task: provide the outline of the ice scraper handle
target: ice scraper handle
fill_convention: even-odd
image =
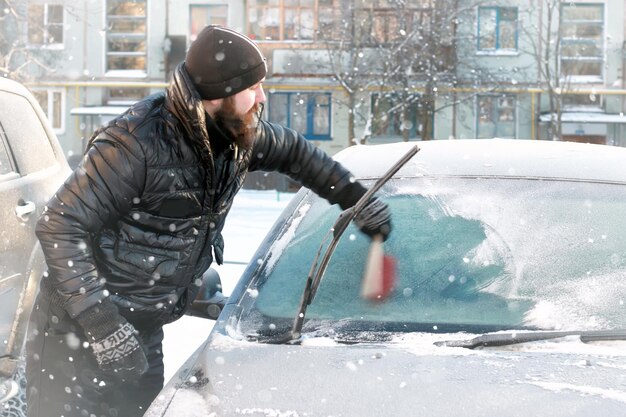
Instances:
[[[396,263],[395,258],[389,255],[385,255],[383,246],[382,237],[379,235],[373,238],[371,242],[361,286],[361,297],[371,301],[382,301],[390,295],[396,283]]]
[[[148,369],[148,363],[143,346],[135,328],[120,315],[116,306],[111,302],[106,300],[100,304],[91,308],[75,317],[82,327],[91,347],[99,367],[104,372],[114,378],[129,381],[139,379]]]

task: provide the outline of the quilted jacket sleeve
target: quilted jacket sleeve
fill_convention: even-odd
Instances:
[[[46,209],[37,223],[36,232],[44,253],[48,267],[48,279],[64,301],[64,306],[72,318],[106,297],[105,288],[98,275],[94,260],[91,236],[129,211],[133,202],[133,198],[139,197],[145,181],[145,159],[142,149],[134,138],[123,127],[111,126],[103,131],[93,140],[81,163],[49,201]]]
[[[353,175],[343,166],[328,156],[325,152],[314,146],[301,135],[294,130],[262,120],[257,136],[251,159],[250,170],[277,171],[287,175],[313,191],[333,204],[338,203],[342,209],[346,209],[354,205],[366,191],[365,187],[354,179]]]

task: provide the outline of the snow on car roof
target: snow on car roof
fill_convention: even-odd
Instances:
[[[357,178],[370,178],[380,176],[413,146],[417,145],[421,150],[395,176],[468,176],[542,178],[555,178],[609,182],[626,182],[626,148],[601,145],[549,141],[497,139],[464,139],[462,140],[439,140],[419,142],[404,142],[380,145],[363,145],[353,146],[337,153],[334,157],[352,171]]]
[[[28,94],[28,91],[26,87],[16,81],[0,76],[0,90],[1,90],[21,95],[23,96]]]

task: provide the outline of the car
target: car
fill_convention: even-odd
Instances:
[[[4,415],[18,416],[24,413],[24,393],[23,352],[28,322],[40,279],[45,270],[45,260],[34,231],[36,223],[49,199],[57,190],[69,173],[69,168],[58,140],[37,101],[25,86],[0,76],[0,383],[0,409]]]
[[[146,412],[147,417],[268,416],[508,416],[623,416],[626,399],[626,170],[626,149],[609,146],[547,141],[492,139],[484,140],[445,140],[418,142],[419,153],[412,155],[416,142],[353,146],[335,156],[369,187],[381,186],[375,195],[391,206],[393,230],[383,247],[385,255],[395,258],[395,284],[387,298],[364,299],[361,288],[371,243],[350,221],[354,210],[344,212],[304,188],[297,193],[271,229],[234,289],[206,340],[172,378]],[[404,157],[404,164],[388,181],[380,180]]]

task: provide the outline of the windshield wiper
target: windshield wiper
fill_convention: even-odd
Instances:
[[[616,329],[614,330],[580,331],[532,331],[497,333],[489,333],[469,339],[440,341],[433,343],[438,346],[455,347],[461,347],[471,349],[482,347],[493,347],[510,345],[560,338],[570,336],[580,336],[580,340],[584,343],[596,341],[603,341],[626,340],[626,329]]]
[[[272,344],[295,343],[300,338],[307,306],[312,303],[322,278],[341,236],[355,216],[360,213],[374,193],[375,193],[420,150],[416,144],[380,178],[375,183],[357,202],[353,207],[345,210],[341,213],[328,233],[324,237],[316,254],[313,263],[309,272],[299,308],[291,329],[284,332],[278,332],[259,338],[259,341]],[[321,260],[320,258],[324,245],[330,236],[333,236]]]

